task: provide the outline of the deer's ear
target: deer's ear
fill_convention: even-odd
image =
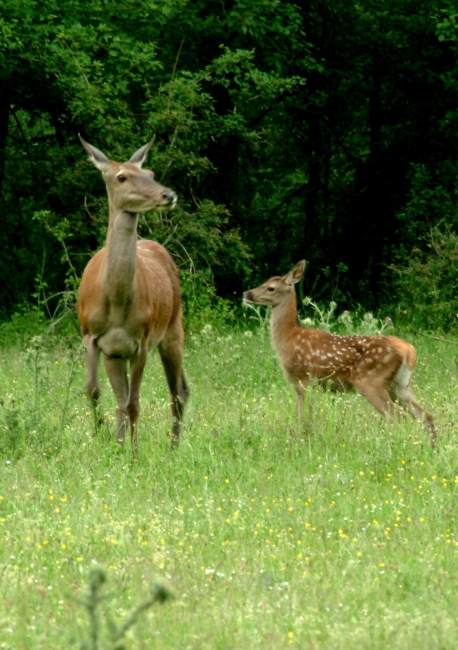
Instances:
[[[150,150],[153,143],[154,137],[152,140],[142,147],[135,152],[129,161],[131,163],[136,165],[141,168]]]
[[[79,138],[82,144],[88,155],[90,161],[101,171],[105,171],[111,164],[109,159],[98,149],[87,142],[79,134]]]
[[[296,264],[289,272],[285,277],[285,281],[289,284],[294,284],[300,281],[303,275],[305,268],[306,264],[306,260],[302,260]]]

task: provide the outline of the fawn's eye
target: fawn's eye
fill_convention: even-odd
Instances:
[[[120,174],[117,177],[118,181],[122,183],[126,181],[127,179],[124,175]]]
[[[271,286],[270,286],[266,289],[270,292],[271,292],[275,291],[275,287]]]

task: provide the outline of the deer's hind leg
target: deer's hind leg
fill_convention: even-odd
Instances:
[[[359,357],[355,365],[355,368],[349,380],[356,390],[366,398],[376,409],[379,413],[393,422],[396,411],[396,406],[390,395],[389,389],[393,382],[394,375],[398,372],[401,361],[400,357],[390,355],[389,363],[386,363],[381,357],[381,351],[373,346]]]
[[[190,394],[190,390],[185,377],[183,369],[183,349],[184,335],[181,322],[181,318],[177,318],[173,326],[169,328],[166,334],[158,346],[158,348],[165,373],[171,397],[172,430],[171,435],[171,445],[173,449],[178,445],[185,406]]]
[[[434,447],[437,439],[437,435],[432,414],[426,410],[419,404],[415,395],[410,385],[410,379],[411,373],[401,372],[396,376],[391,388],[391,392],[393,396],[405,410],[411,414],[413,418],[421,422],[424,422],[427,432],[431,437],[432,446]]]
[[[357,380],[353,382],[354,388],[371,403],[381,415],[389,418],[391,422],[394,420],[395,406],[391,399],[387,388],[383,379],[376,382],[370,382],[366,379],[364,380]]]

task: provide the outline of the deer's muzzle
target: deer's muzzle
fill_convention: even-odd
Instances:
[[[171,210],[173,208],[174,208],[177,202],[177,194],[173,191],[165,187],[162,191],[161,196],[162,200],[161,205],[164,206],[169,206]]]

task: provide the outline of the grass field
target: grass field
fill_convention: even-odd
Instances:
[[[167,437],[170,421],[167,390],[157,354],[151,355],[142,387],[138,461],[132,462],[129,446],[121,451],[107,436],[114,426],[115,402],[101,369],[106,427],[96,439],[84,393],[85,369],[79,341],[35,339],[0,352],[0,571],[1,579],[0,648],[14,649],[79,647],[88,634],[88,615],[78,600],[85,591],[91,569],[101,564],[108,575],[102,611],[119,622],[147,598],[154,579],[162,579],[177,598],[144,614],[126,636],[128,649],[227,649],[286,648],[455,649],[458,645],[458,448],[456,443],[458,375],[454,361],[455,347],[430,338],[405,336],[416,345],[420,356],[413,382],[420,402],[434,414],[438,430],[438,450],[433,451],[422,427],[409,418],[390,426],[359,396],[316,395],[314,430],[307,436],[297,428],[293,389],[285,383],[265,330],[220,335],[209,329],[187,340],[186,371],[192,392],[179,451],[171,454]],[[100,648],[110,648],[102,615]]]

